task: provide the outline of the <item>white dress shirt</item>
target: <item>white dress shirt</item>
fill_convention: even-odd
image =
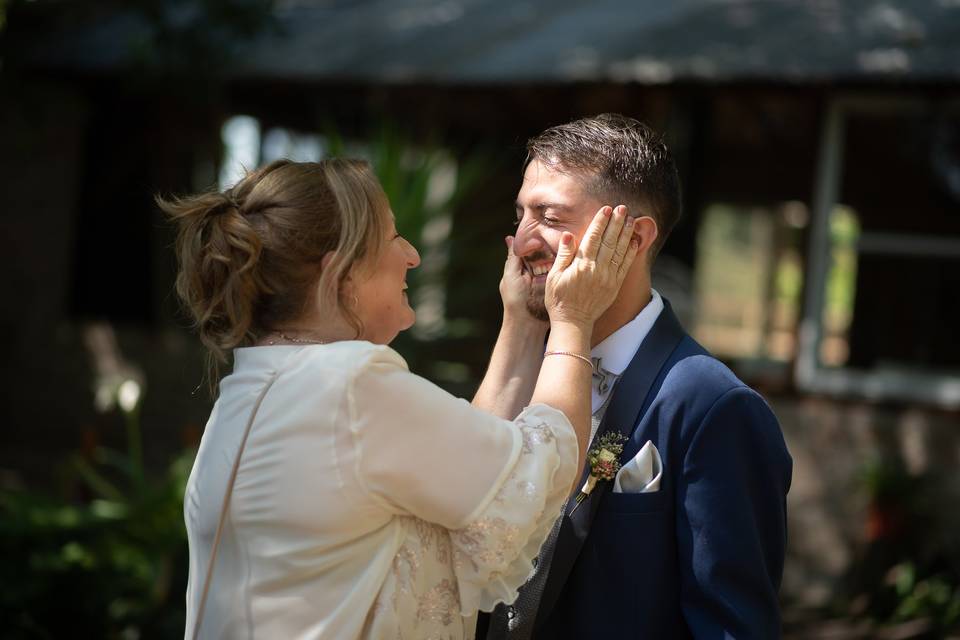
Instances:
[[[663,300],[659,293],[652,289],[650,301],[635,318],[621,327],[592,349],[591,354],[592,358],[601,358],[602,368],[618,377],[622,375],[664,308]],[[596,413],[613,390],[614,385],[609,386],[604,394],[600,393],[595,382],[592,387],[592,412]]]
[[[237,348],[233,373],[224,378],[187,485],[184,508],[190,552],[186,634],[191,635],[227,481],[253,404],[276,371],[280,375],[265,395],[243,452],[201,627],[203,638],[454,639],[473,637],[477,609],[490,610],[497,602],[514,600],[564,501],[577,469],[577,437],[564,414],[543,404],[529,406],[512,423],[483,412],[408,371],[405,361],[392,349],[356,340],[325,345]]]

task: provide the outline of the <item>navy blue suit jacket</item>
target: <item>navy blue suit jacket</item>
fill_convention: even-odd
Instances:
[[[535,638],[745,638],[769,640],[780,638],[779,592],[786,542],[786,497],[793,467],[777,420],[765,401],[683,331],[668,304],[616,387],[605,421],[632,420],[631,424],[614,426],[631,435],[621,460],[630,460],[644,443],[651,440],[662,455],[663,473],[659,492],[642,494],[612,493],[606,485],[583,503],[594,502],[580,525],[565,516],[535,629]],[[618,409],[618,394],[628,394],[620,402],[640,409]]]

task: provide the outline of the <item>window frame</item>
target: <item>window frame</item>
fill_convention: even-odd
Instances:
[[[856,369],[848,367],[825,367],[820,360],[820,343],[824,334],[823,313],[830,262],[829,218],[840,193],[844,161],[846,122],[851,115],[925,114],[934,109],[960,113],[960,101],[953,99],[920,99],[916,98],[845,96],[830,98],[821,128],[811,215],[812,219],[807,247],[803,309],[798,330],[797,354],[794,368],[796,385],[799,390],[833,396],[850,396],[872,400],[918,402],[947,409],[960,409],[960,375],[886,369]],[[911,236],[880,232],[867,232],[862,234],[857,244],[857,254],[914,256],[935,254],[960,261],[960,237],[948,239],[931,236]]]

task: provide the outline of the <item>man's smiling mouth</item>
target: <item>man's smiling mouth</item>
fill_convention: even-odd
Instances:
[[[555,260],[555,256],[550,255],[545,252],[538,252],[537,254],[529,256],[522,260],[522,267],[525,272],[530,274],[535,279],[544,278],[552,267]]]

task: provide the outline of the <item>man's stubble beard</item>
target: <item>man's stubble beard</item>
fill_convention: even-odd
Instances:
[[[545,305],[545,297],[546,283],[544,282],[542,286],[532,285],[527,300],[527,309],[531,316],[540,321],[549,322],[550,318]],[[525,264],[539,261],[548,260],[555,261],[556,256],[551,253],[544,250],[539,250],[524,259]]]
[[[545,290],[539,290],[533,289],[527,299],[527,309],[531,316],[538,320],[545,322],[549,322],[550,318],[545,305]]]

